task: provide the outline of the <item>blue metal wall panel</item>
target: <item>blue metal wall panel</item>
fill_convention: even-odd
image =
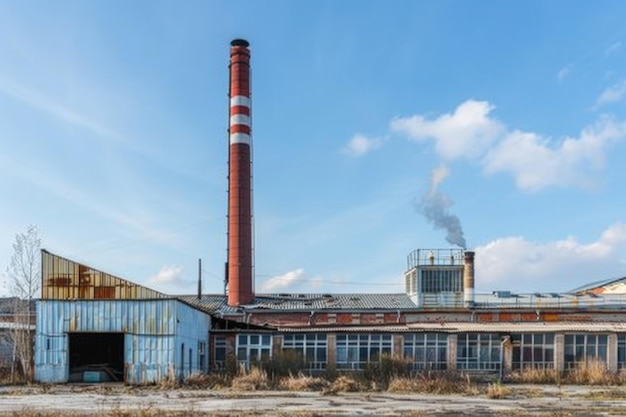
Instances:
[[[179,379],[183,379],[194,373],[207,372],[208,354],[208,336],[211,323],[211,319],[209,315],[197,314],[196,310],[183,303],[177,304],[178,329],[176,336],[176,348],[175,352],[177,376]],[[201,368],[198,348],[200,343],[205,343],[204,358],[204,366]],[[182,349],[184,344],[184,353]]]
[[[40,300],[37,304],[37,326],[35,342],[35,379],[39,382],[67,382],[69,378],[69,341],[68,334],[74,332],[124,333],[126,383],[137,384],[155,382],[161,379],[180,375],[185,376],[198,371],[197,347],[199,342],[206,342],[208,347],[208,334],[210,326],[210,316],[174,299],[163,300]],[[190,368],[185,360],[186,367],[177,372],[181,357],[180,344],[185,342],[187,358],[189,348],[194,350],[196,357],[191,362],[196,364]]]

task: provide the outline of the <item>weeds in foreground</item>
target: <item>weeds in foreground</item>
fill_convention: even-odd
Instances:
[[[248,371],[242,370],[238,375],[233,378],[231,387],[236,390],[249,391],[265,390],[270,388],[269,378],[266,371],[260,368],[254,367]]]
[[[308,376],[300,373],[296,376],[290,375],[281,379],[278,384],[278,388],[283,390],[300,392],[305,391],[321,391],[330,387],[331,383],[322,377],[316,377]]]
[[[501,399],[505,398],[511,394],[512,390],[508,387],[503,386],[499,381],[494,383],[489,383],[486,390],[486,394],[487,398],[492,399]]]
[[[392,378],[389,384],[388,391],[398,393],[420,393],[443,394],[477,394],[479,391],[476,385],[471,380],[468,374],[450,371],[432,372],[420,373],[412,377],[404,377]]]
[[[613,385],[622,382],[619,375],[608,371],[605,363],[596,359],[592,359],[579,364],[574,370],[567,372],[565,378],[567,383],[586,385]]]
[[[509,375],[509,381],[517,383],[540,384],[558,384],[561,380],[559,372],[554,369],[525,368],[521,370],[516,371]]]
[[[595,385],[622,385],[626,383],[626,375],[609,371],[605,363],[596,359],[590,359],[586,361],[578,364],[574,369],[561,373],[554,369],[538,369],[528,368],[516,371],[509,375],[509,381],[517,383],[544,384],[558,384]]]

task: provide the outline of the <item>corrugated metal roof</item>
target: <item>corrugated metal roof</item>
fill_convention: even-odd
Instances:
[[[382,310],[415,309],[415,305],[407,294],[402,293],[390,294],[374,294],[367,293],[363,294],[272,294],[256,295],[252,304],[244,306],[240,309],[227,306],[227,297],[223,295],[203,295],[201,299],[194,295],[179,296],[178,298],[196,307],[212,313],[233,314],[247,310],[270,310],[274,311],[297,310],[307,311],[312,310]]]
[[[618,322],[564,322],[512,323],[508,322],[490,323],[462,322],[451,322],[449,323],[418,323],[403,325],[375,326],[312,327],[278,328],[280,332],[295,333],[339,332],[362,333],[374,333],[378,332],[387,333],[421,332],[438,333],[564,333],[568,332],[593,333],[601,333],[626,332],[626,323]]]
[[[517,323],[505,322],[484,323],[469,322],[445,322],[441,323],[417,323],[408,325],[409,331],[437,331],[453,333],[478,332],[508,332],[513,333],[532,332],[536,333],[551,332],[626,332],[626,323],[618,322],[524,322]]]
[[[239,308],[227,306],[227,295],[203,295],[201,299],[194,295],[177,296],[178,299],[205,312],[225,315],[242,313],[246,311],[256,310],[281,311],[299,311],[324,310],[328,311],[341,310],[359,311],[372,310],[422,310],[416,306],[408,295],[403,293],[389,294],[378,294],[365,293],[361,294],[260,294],[256,296],[252,304],[246,305]],[[495,309],[526,309],[530,308],[553,309],[613,309],[626,307],[626,294],[587,294],[581,295],[549,293],[512,294],[504,291],[495,291],[491,294],[476,294],[473,308],[478,310]],[[438,308],[449,309],[458,307],[442,304],[428,308]]]

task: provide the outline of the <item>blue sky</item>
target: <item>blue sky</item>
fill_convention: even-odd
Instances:
[[[267,1],[100,1],[8,1],[0,2],[0,231],[0,265],[9,265],[13,237],[32,223],[38,226],[47,250],[165,292],[194,293],[199,259],[203,260],[204,291],[221,294],[226,245],[228,58],[230,39],[242,37],[251,41],[254,156],[255,268],[257,292],[402,292],[406,257],[413,249],[453,247],[431,217],[457,221],[468,248],[476,251],[476,291],[510,290],[522,292],[564,291],[591,281],[626,276],[626,169],[622,157],[626,149],[626,4],[622,1]]]

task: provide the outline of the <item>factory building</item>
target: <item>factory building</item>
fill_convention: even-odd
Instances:
[[[514,294],[505,290],[484,294],[475,293],[474,252],[461,249],[419,249],[408,254],[403,294],[301,294],[297,293],[255,294],[252,208],[250,51],[248,41],[235,39],[230,48],[229,112],[228,235],[224,294],[176,296],[166,295],[45,251],[42,252],[42,298],[37,305],[35,376],[38,382],[64,382],[76,380],[117,380],[132,384],[151,382],[173,377],[184,378],[194,372],[209,372],[226,368],[230,360],[248,368],[289,352],[299,352],[309,372],[358,371],[387,355],[406,358],[414,370],[457,370],[502,374],[526,367],[567,371],[592,358],[604,362],[610,371],[626,369],[626,278],[595,284],[564,293]]]
[[[37,303],[37,316],[35,342],[35,381],[48,383],[117,381],[132,384],[143,384],[169,379],[183,379],[193,373],[206,372],[208,368],[208,338],[211,321],[210,315],[178,298],[166,295],[42,250],[42,298]]]

